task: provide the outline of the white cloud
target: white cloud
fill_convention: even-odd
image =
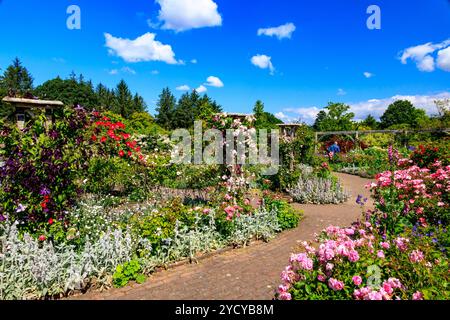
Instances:
[[[271,61],[271,57],[266,55],[262,55],[258,54],[258,55],[252,57],[251,59],[251,63],[256,66],[262,69],[268,69],[270,70],[270,74],[274,74],[275,69]]]
[[[106,47],[109,47],[109,53],[120,57],[127,62],[159,61],[161,61],[170,64],[175,64],[179,63],[175,58],[175,54],[170,45],[165,45],[160,42],[155,40],[156,34],[152,33],[147,33],[133,40],[127,39],[117,38],[108,33],[105,33]]]
[[[153,75],[158,75],[160,72],[157,70],[152,70],[151,73]]]
[[[305,122],[310,124],[314,122],[317,115],[321,109],[317,107],[306,107],[302,108],[287,108],[283,111],[295,114],[299,117],[301,122]]]
[[[339,88],[337,92],[337,95],[342,96],[346,95],[348,93],[341,88]]]
[[[147,19],[147,24],[150,28],[154,29],[158,29],[160,27],[161,23],[159,22],[153,22],[153,20],[151,19]]]
[[[225,86],[224,85],[220,78],[213,76],[211,76],[207,78],[207,82],[203,85],[214,87],[220,88]]]
[[[407,64],[409,59],[416,63],[417,68],[421,71],[426,72],[430,72],[434,71],[436,66],[434,53],[437,52],[438,60],[444,54],[444,61],[447,53],[446,48],[450,46],[450,39],[436,44],[430,42],[428,43],[416,46],[410,47],[400,52],[400,59],[403,64]],[[446,68],[445,61],[443,64],[438,62],[437,66],[445,71],[450,71],[450,68]]]
[[[277,27],[263,28],[258,29],[258,33],[257,31],[258,36],[264,35],[267,36],[275,36],[279,39],[287,38],[291,39],[292,33],[296,30],[296,26],[292,23],[287,23],[285,24]]]
[[[371,99],[364,101],[353,103],[347,103],[351,107],[350,111],[355,113],[355,120],[364,120],[369,114],[379,119],[383,114],[389,105],[398,100],[408,100],[416,107],[424,109],[430,116],[438,112],[434,103],[435,100],[450,99],[450,92],[443,92],[438,94],[426,95],[396,95],[388,98],[378,99]],[[291,113],[299,116],[301,120],[309,124],[314,123],[316,117],[321,108],[315,107],[306,107],[302,108],[286,108],[282,110],[286,113]]]
[[[428,95],[396,95],[392,97],[381,99],[369,99],[371,100],[355,103],[350,103],[351,109],[355,114],[355,119],[359,120],[364,119],[370,114],[376,118],[380,118],[389,105],[398,100],[408,100],[416,107],[424,109],[429,115],[436,114],[437,111],[434,102],[436,100],[450,98],[450,92],[443,92],[438,94]]]
[[[437,63],[438,67],[442,69],[443,70],[450,72],[450,47],[446,47],[448,48],[441,50],[438,52]]]
[[[196,89],[194,90],[198,93],[203,93],[207,92],[207,88],[203,85],[201,85]]]
[[[158,19],[163,22],[162,29],[167,29],[179,32],[191,29],[197,28],[218,26],[222,26],[222,18],[218,11],[218,6],[214,1],[210,0],[155,0],[161,7],[159,12]]]
[[[129,67],[123,67],[121,70],[122,72],[131,74],[135,75],[136,73],[137,72],[133,69]]]
[[[190,89],[191,88],[187,85],[183,85],[176,87],[176,90],[179,91],[189,91]]]
[[[279,113],[275,113],[275,117],[276,117],[281,120],[283,120],[289,117],[282,112],[277,112]]]
[[[363,73],[364,77],[369,78],[375,77],[373,76],[375,75],[369,72],[365,72]]]
[[[192,59],[191,62],[193,64],[197,64],[198,63],[197,59]]]
[[[117,75],[121,73],[126,73],[134,75],[136,74],[136,71],[133,69],[129,67],[125,66],[120,69],[113,69],[107,72],[111,75]]]

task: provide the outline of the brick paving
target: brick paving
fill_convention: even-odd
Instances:
[[[269,243],[258,243],[245,248],[233,250],[201,260],[198,264],[191,264],[183,265],[167,270],[155,273],[143,285],[133,284],[124,288],[110,290],[103,292],[91,292],[71,299],[102,300],[234,300],[269,300],[273,298],[275,289],[280,283],[280,273],[288,263],[290,255],[302,241],[314,239],[314,235],[329,225],[347,226],[358,219],[361,215],[361,209],[355,202],[357,195],[362,194],[368,197],[369,193],[364,187],[370,180],[344,174],[338,174],[346,189],[351,193],[351,198],[346,204],[338,205],[304,205],[294,204],[295,207],[304,210],[305,215],[298,228],[283,233]]]

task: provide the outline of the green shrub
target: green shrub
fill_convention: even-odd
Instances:
[[[265,200],[267,207],[271,209],[275,209],[277,212],[278,223],[282,230],[292,229],[297,227],[301,218],[302,218],[303,212],[295,210],[289,203],[283,200],[272,200],[267,197],[266,196]]]
[[[122,265],[117,266],[116,271],[113,276],[113,282],[114,286],[118,288],[123,287],[127,285],[129,281],[135,281],[140,284],[146,281],[145,275],[141,273],[141,266],[139,262],[135,260],[132,260]]]

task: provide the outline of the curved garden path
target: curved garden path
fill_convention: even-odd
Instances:
[[[345,174],[338,174],[351,197],[346,204],[338,205],[307,205],[293,204],[304,211],[304,217],[298,228],[283,233],[269,243],[259,243],[245,248],[233,250],[204,259],[197,264],[186,264],[164,271],[155,273],[142,285],[135,284],[119,289],[112,289],[102,293],[94,292],[79,296],[74,299],[93,299],[176,300],[269,300],[273,298],[274,291],[280,283],[280,273],[288,263],[289,256],[302,241],[314,239],[314,234],[318,233],[329,225],[347,226],[358,219],[361,215],[361,208],[354,202],[359,193],[368,198],[369,194],[364,187],[370,180]]]

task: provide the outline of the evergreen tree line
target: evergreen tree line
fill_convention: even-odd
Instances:
[[[195,90],[185,93],[177,100],[169,88],[164,88],[158,98],[156,111],[157,113],[155,118],[157,123],[163,128],[167,130],[172,130],[178,128],[184,128],[188,129],[193,127],[195,120],[205,120],[215,114],[222,112],[222,107],[215,101],[205,94],[201,97]]]
[[[29,98],[37,98],[45,100],[58,100],[69,106],[80,105],[90,110],[106,111],[110,111],[120,115],[128,120],[135,113],[145,112],[147,107],[143,98],[137,93],[133,94],[124,80],[120,81],[116,88],[110,89],[100,83],[95,88],[91,80],[85,80],[83,75],[78,76],[73,72],[67,79],[63,79],[59,76],[36,87],[33,84],[33,78],[26,67],[25,68],[17,57],[0,77],[0,98],[7,96]],[[6,106],[0,105],[4,115],[8,111]]]

